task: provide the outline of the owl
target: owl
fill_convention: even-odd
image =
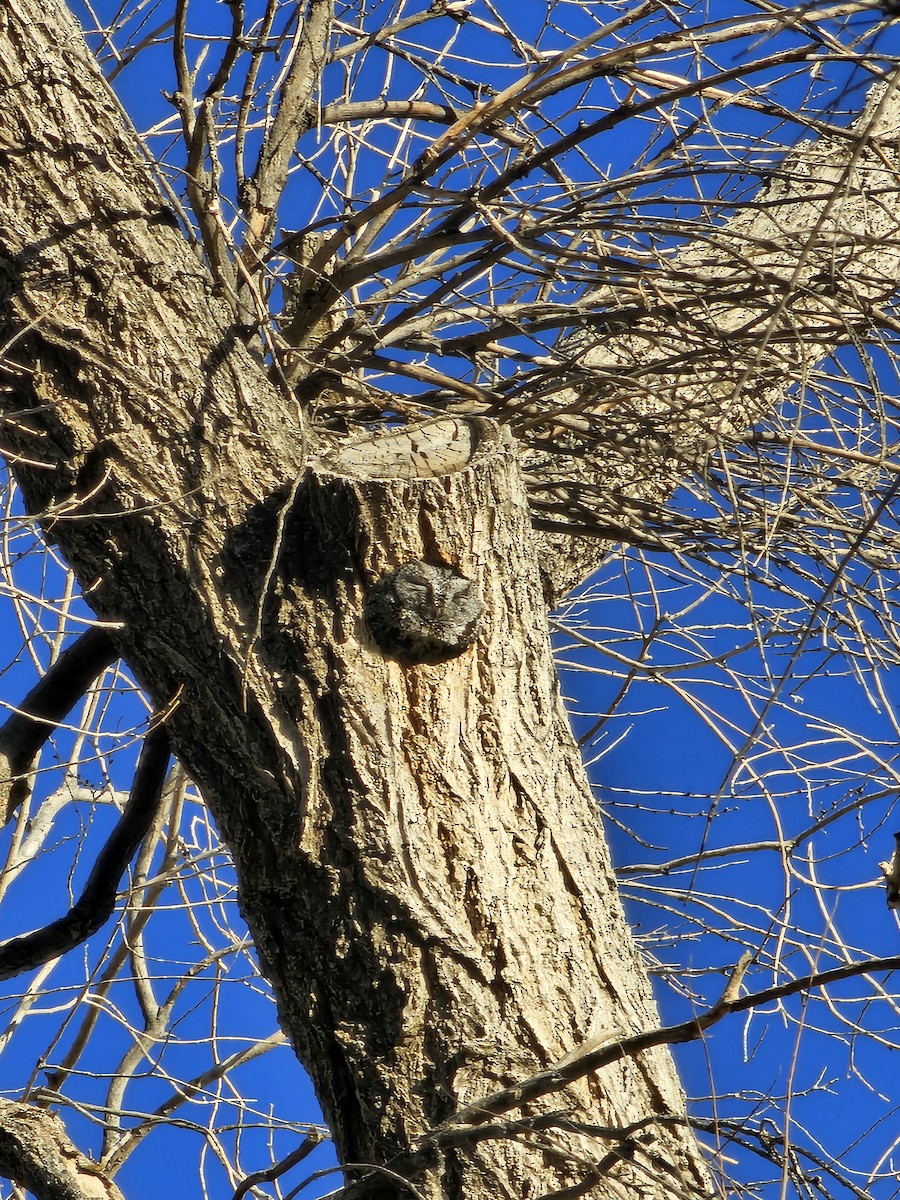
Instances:
[[[448,567],[415,560],[386,575],[370,590],[365,603],[365,617],[374,641],[385,654],[407,663],[438,663],[456,657],[475,641],[484,608],[482,597],[476,584]]]

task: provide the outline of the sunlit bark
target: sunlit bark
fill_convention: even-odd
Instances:
[[[241,339],[246,310],[235,302],[236,274],[218,272],[216,288],[187,246],[67,13],[51,0],[15,0],[0,17],[0,79],[11,102],[0,112],[2,342],[6,347],[3,446],[30,506],[76,570],[86,594],[167,723],[178,754],[200,785],[235,859],[243,907],[288,1034],[312,1075],[344,1161],[410,1175],[423,1197],[522,1197],[569,1189],[597,1196],[703,1196],[710,1188],[668,1052],[659,1048],[601,1071],[428,1158],[416,1150],[460,1106],[564,1058],[586,1041],[614,1040],[658,1024],[645,971],[624,921],[597,814],[558,697],[547,634],[545,594],[560,595],[597,561],[597,533],[639,535],[655,505],[715,446],[739,434],[782,396],[784,355],[811,364],[893,290],[897,275],[893,91],[872,100],[856,136],[833,136],[795,155],[753,211],[681,254],[662,282],[649,277],[626,305],[615,289],[594,298],[608,312],[603,330],[562,347],[583,372],[580,384],[523,400],[524,416],[547,410],[556,447],[548,456],[528,448],[523,479],[516,442],[489,422],[459,415],[379,438],[318,438]],[[364,617],[366,596],[380,576],[412,560],[452,567],[479,587],[485,605],[475,644],[440,662],[394,660],[374,643]],[[404,1189],[377,1169],[361,1186],[368,1195],[399,1196]],[[203,234],[212,262],[226,250],[212,208]],[[257,212],[259,237],[270,234],[271,197]],[[593,538],[572,536],[580,505]],[[325,18],[303,69],[314,71]],[[288,159],[280,152],[270,170],[276,184]]]
[[[229,316],[176,232],[72,26],[54,5],[20,3],[8,14],[0,56],[3,80],[17,103],[5,111],[6,197],[2,233],[5,338],[10,340],[5,446],[30,505],[72,562],[97,613],[121,624],[115,640],[167,721],[178,753],[202,787],[235,858],[244,909],[288,1032],[315,1081],[344,1160],[409,1171],[420,1139],[478,1094],[552,1063],[592,1036],[617,1037],[658,1023],[647,979],[622,916],[595,807],[557,696],[541,589],[515,447],[489,425],[452,420],[351,449],[306,446],[295,412],[230,330]],[[598,1195],[700,1193],[707,1183],[693,1138],[677,1122],[684,1103],[668,1053],[660,1049],[600,1073],[522,1114],[523,1128],[414,1163],[421,1195],[517,1197],[581,1185]],[[382,573],[414,558],[446,564],[476,582],[486,606],[476,645],[444,663],[405,664],[385,657],[369,637],[362,614],[365,594]],[[366,1190],[393,1195],[398,1187],[375,1174]]]

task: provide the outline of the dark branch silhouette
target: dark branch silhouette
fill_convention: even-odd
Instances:
[[[10,787],[6,815],[7,819],[26,796],[29,784],[23,776],[35,756],[61,720],[74,706],[97,676],[117,658],[117,651],[109,633],[101,627],[91,627],[51,665],[47,672],[24,699],[19,709],[11,714],[0,729],[0,765],[5,758],[8,775],[13,781]]]
[[[309,1156],[314,1149],[324,1140],[324,1134],[317,1130],[312,1130],[298,1147],[284,1158],[267,1169],[258,1171],[246,1177],[237,1188],[232,1196],[232,1200],[241,1200],[252,1189],[261,1183],[270,1182],[278,1178]]]
[[[170,741],[165,727],[161,724],[151,728],[146,737],[129,797],[120,819],[99,855],[82,894],[66,915],[45,927],[7,942],[0,949],[0,979],[6,979],[32,969],[68,951],[87,939],[105,923],[114,909],[118,883],[150,825],[159,803],[170,755]]]

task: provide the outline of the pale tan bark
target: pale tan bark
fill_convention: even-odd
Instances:
[[[97,613],[121,623],[118,645],[168,722],[178,753],[203,789],[234,856],[244,909],[289,1034],[314,1078],[343,1159],[403,1170],[419,1141],[463,1103],[567,1054],[585,1037],[616,1037],[657,1023],[647,978],[622,916],[597,814],[558,699],[526,500],[513,446],[489,428],[452,421],[415,432],[412,444],[393,443],[394,467],[384,467],[381,442],[305,463],[297,416],[229,328],[229,316],[163,211],[155,190],[65,11],[51,0],[16,0],[0,18],[0,82],[14,101],[2,114],[5,197],[0,223],[3,340],[9,345],[4,443],[29,504],[73,564]],[[574,1186],[599,1196],[697,1196],[708,1187],[694,1139],[680,1126],[684,1102],[667,1051],[655,1050],[605,1070],[521,1117],[555,1107],[563,1116],[430,1158],[415,1177],[421,1196],[535,1197]],[[442,562],[478,581],[487,605],[477,644],[445,664],[409,666],[387,658],[372,644],[362,617],[363,598],[380,573],[410,558]],[[376,1174],[367,1194],[399,1197],[404,1189]]]
[[[180,755],[202,787],[235,857],[244,908],[289,1034],[312,1074],[344,1159],[407,1170],[420,1139],[479,1095],[558,1060],[584,1040],[633,1033],[658,1022],[646,977],[622,916],[599,823],[556,693],[535,549],[515,448],[489,427],[449,421],[337,454],[306,444],[291,400],[278,392],[229,326],[230,312],[188,252],[64,9],[52,0],[17,0],[0,11],[0,80],[11,102],[0,112],[2,340],[10,345],[3,442],[30,505],[69,557],[99,614],[122,623],[117,642],[169,723]],[[609,294],[610,330],[580,352],[592,376],[585,392],[548,396],[549,407],[573,406],[558,443],[606,447],[589,458],[531,459],[533,512],[554,482],[627,529],[630,500],[654,503],[719,440],[731,438],[781,395],[786,354],[809,365],[897,283],[893,98],[865,116],[866,143],[836,136],[796,157],[763,199],[762,211],[738,219],[627,303]],[[668,1053],[659,1049],[616,1065],[523,1114],[532,1124],[431,1159],[415,1181],[425,1197],[536,1196],[572,1186],[599,1197],[701,1195],[708,1186],[696,1145],[678,1124],[684,1105]],[[380,574],[413,558],[448,564],[479,583],[487,605],[476,645],[446,663],[409,665],[385,657],[370,640],[363,615],[364,596]],[[543,547],[548,589],[563,593],[596,559],[595,541],[576,551],[568,535]],[[373,1177],[370,1194],[401,1195],[385,1176]],[[724,279],[740,281],[741,299],[721,294]]]
[[[345,1065],[357,1081],[359,1103],[378,1107],[397,1152],[494,1084],[524,1076],[561,1057],[587,1037],[652,1027],[658,1019],[623,916],[595,810],[556,689],[526,500],[512,443],[491,430],[468,464],[430,478],[364,478],[365,456],[384,442],[357,451],[352,478],[320,463],[303,483],[286,536],[272,621],[295,645],[291,680],[311,762],[301,846],[302,894],[316,897],[308,925],[331,969],[282,1000],[300,1013],[327,1006],[343,1069],[318,1080],[324,1093],[345,1086]],[[374,650],[360,617],[366,585],[408,560],[449,563],[481,586],[486,610],[476,646],[444,665],[403,666]],[[658,1161],[669,1164],[668,1190],[692,1195],[703,1175],[686,1141],[653,1126],[653,1115],[680,1112],[683,1104],[667,1053],[620,1065],[550,1104],[572,1118],[622,1130],[635,1126],[635,1163],[618,1162],[591,1195],[628,1195],[636,1187],[654,1189]],[[628,1155],[615,1138],[572,1137],[553,1127],[521,1143],[487,1144],[443,1167],[449,1195],[528,1196],[581,1182],[610,1150]],[[444,433],[459,446],[459,422],[416,429],[423,470]],[[384,1149],[368,1139],[355,1152],[367,1160]],[[368,981],[371,988],[364,1019],[358,1004]],[[410,449],[398,446],[398,463],[408,469]],[[313,1021],[306,1036],[321,1038],[321,1022]]]
[[[70,1141],[59,1118],[52,1114],[27,1105],[0,1099],[0,1174],[24,1187],[39,1200],[123,1200],[121,1190]]]

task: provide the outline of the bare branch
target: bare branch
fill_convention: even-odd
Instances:
[[[245,1178],[234,1192],[232,1200],[240,1200],[250,1191],[259,1184],[275,1180],[300,1162],[305,1160],[309,1155],[324,1139],[324,1135],[319,1131],[310,1131],[298,1147],[284,1158],[270,1167],[253,1173]]]
[[[747,953],[733,970],[720,999],[705,1012],[685,1022],[628,1036],[602,1035],[567,1055],[556,1064],[513,1086],[505,1088],[470,1104],[458,1112],[441,1128],[423,1138],[417,1155],[424,1158],[440,1147],[465,1143],[468,1133],[490,1118],[559,1091],[574,1081],[623,1059],[637,1055],[655,1046],[687,1043],[702,1038],[710,1027],[727,1016],[757,1008],[776,1000],[803,993],[840,981],[865,975],[900,970],[900,955],[853,963],[821,972],[816,972],[740,997],[735,996],[752,958]]]
[[[39,930],[13,939],[0,946],[0,979],[8,979],[60,956],[87,939],[105,923],[113,912],[119,880],[148,829],[158,808],[170,754],[170,741],[164,725],[159,724],[148,730],[128,801],[117,824],[98,857],[80,897],[65,916]]]
[[[173,48],[176,68],[177,90],[171,99],[181,119],[185,145],[187,149],[186,183],[188,195],[212,272],[236,311],[237,304],[236,287],[237,273],[230,256],[230,248],[219,218],[221,201],[219,191],[220,169],[217,162],[216,134],[214,109],[215,95],[209,92],[200,103],[198,114],[194,93],[194,86],[200,63],[191,69],[187,56],[187,20],[189,0],[176,0]],[[239,38],[233,34],[217,75],[222,73],[224,67],[233,63],[239,44]],[[231,7],[235,26],[242,18],[242,7],[236,2]]]
[[[71,1142],[60,1119],[54,1114],[32,1106],[0,1099],[0,1174],[27,1189],[39,1200],[124,1200],[121,1190],[106,1175]]]
[[[93,626],[80,636],[77,641],[60,655],[23,701],[19,710],[11,713],[0,729],[0,790],[9,788],[6,800],[6,818],[10,817],[28,793],[29,781],[25,776],[34,757],[62,719],[74,706],[95,678],[117,658],[117,650],[107,630],[99,626]]]
[[[325,63],[333,12],[333,0],[307,0],[306,4],[298,7],[298,27],[290,54],[286,77],[282,86],[275,116],[265,134],[257,165],[242,197],[247,224],[247,245],[251,255],[260,256],[268,246],[276,227],[277,207],[287,178],[289,164],[299,137],[314,123],[317,100],[316,92]]]

